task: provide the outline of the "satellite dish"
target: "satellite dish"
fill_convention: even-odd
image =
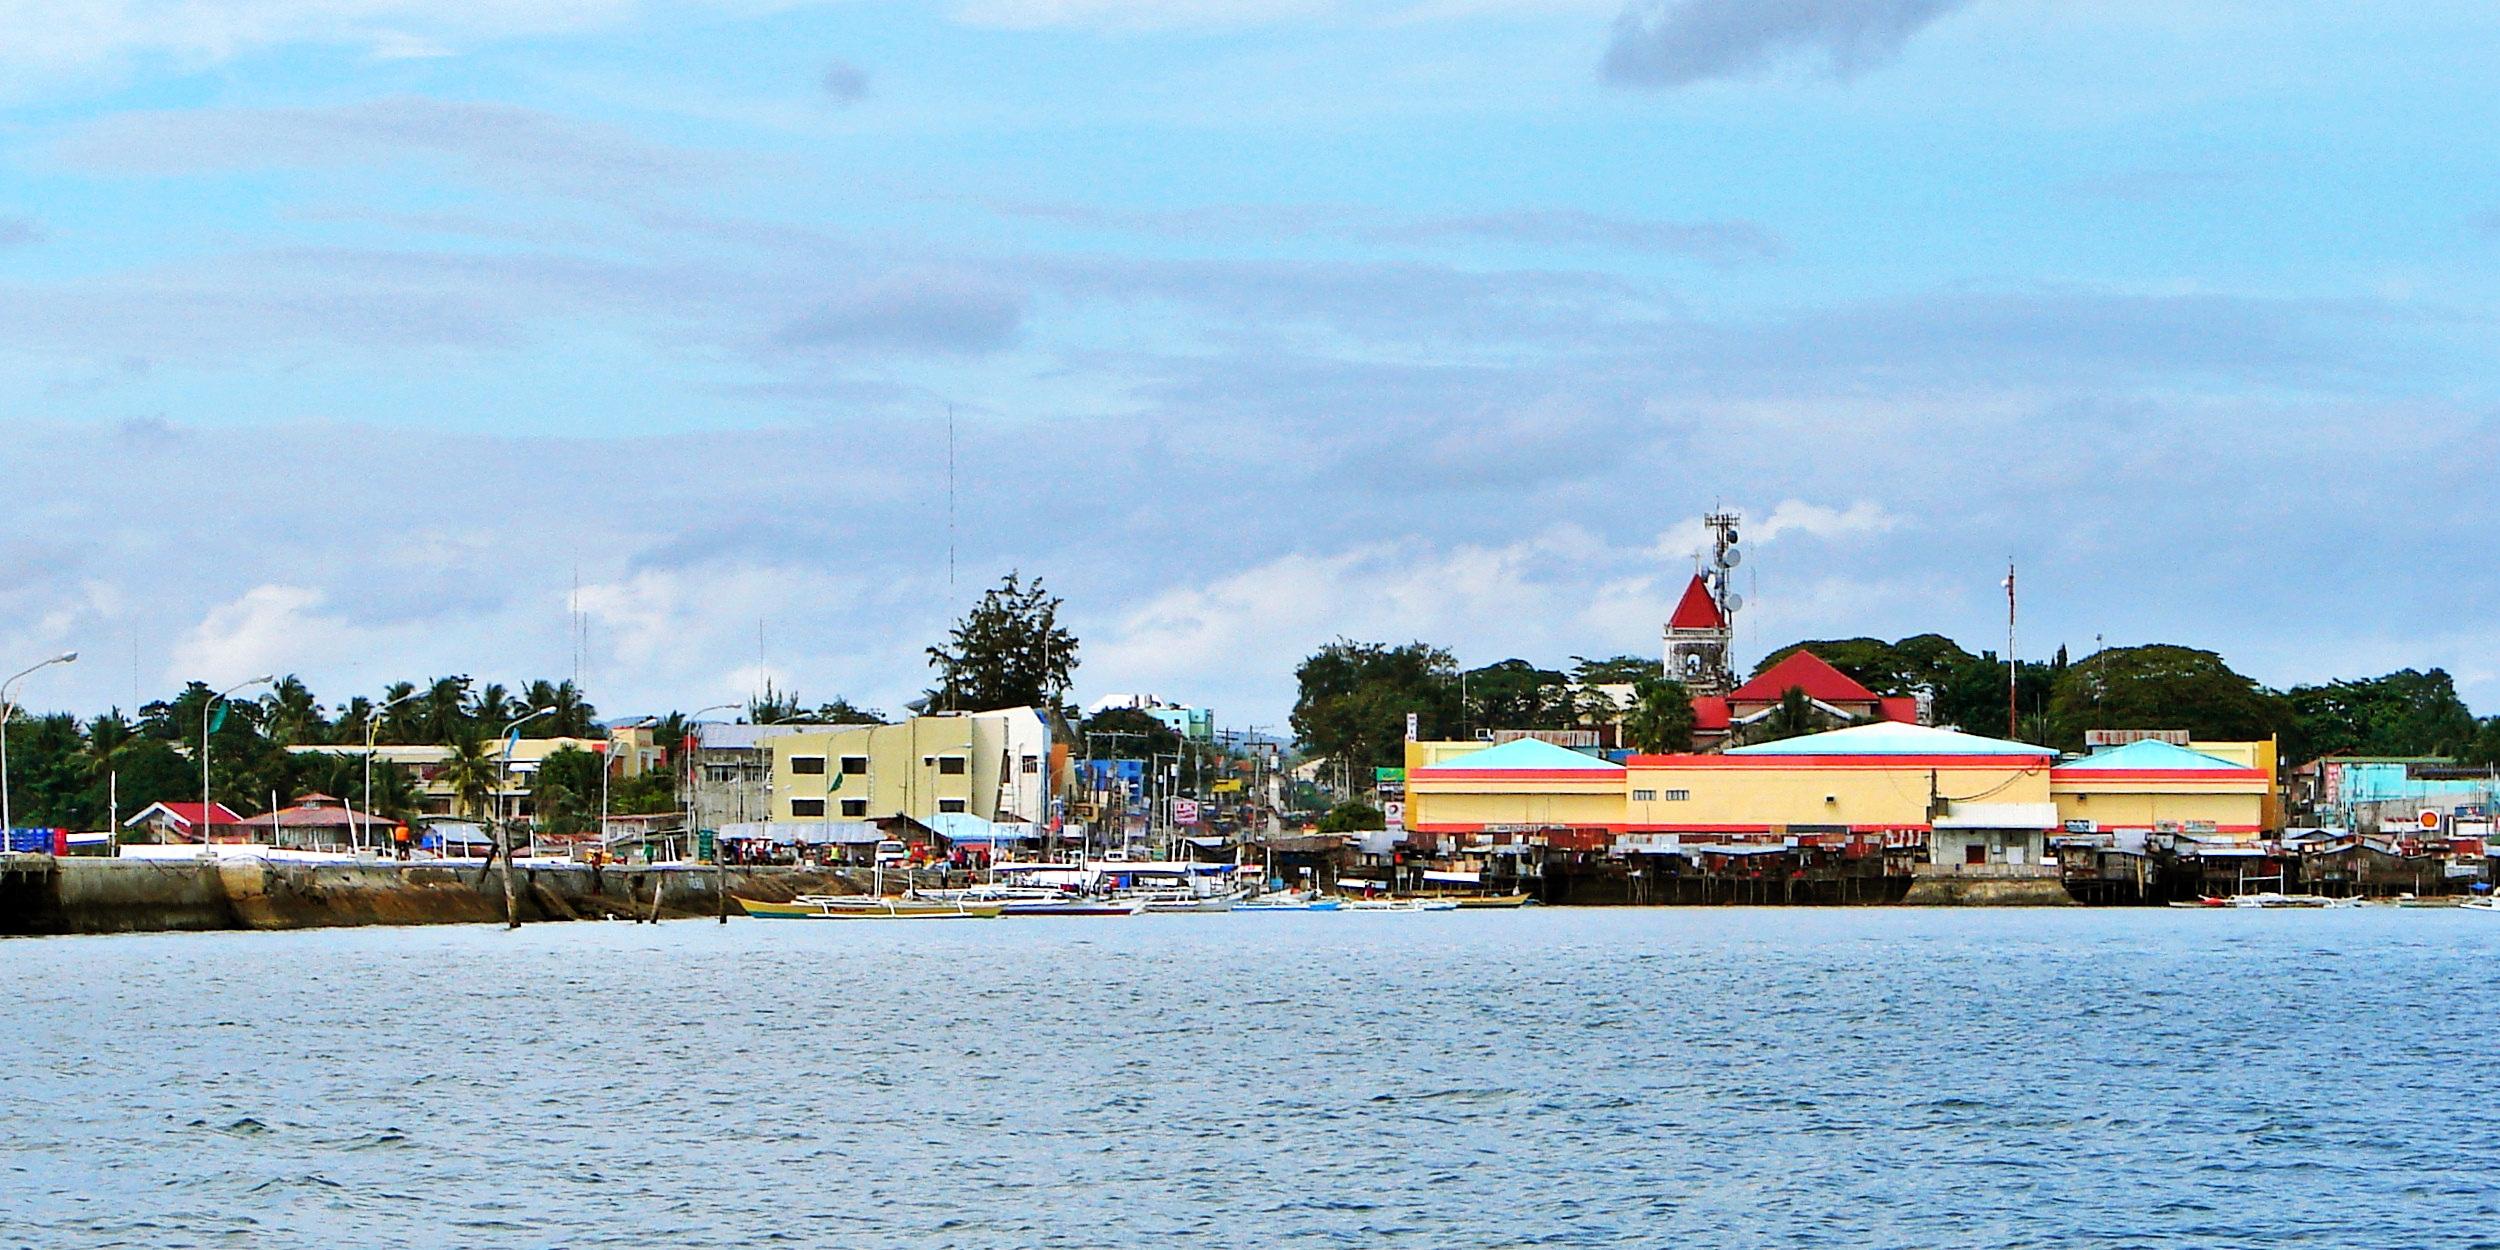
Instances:
[[[1719,553],[1717,557],[1718,563],[1724,568],[1733,568],[1742,563],[1742,551],[1731,545]]]
[[[1741,611],[1745,605],[1745,600],[1741,594],[1732,592],[1726,596],[1724,606],[1725,610],[1731,613]]]
[[[1731,527],[1726,532],[1726,541],[1731,546],[1736,544],[1741,540],[1738,531]]]

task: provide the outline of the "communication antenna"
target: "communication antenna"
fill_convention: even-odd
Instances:
[[[950,402],[947,407],[947,581],[949,603],[953,602],[956,576],[956,406]]]

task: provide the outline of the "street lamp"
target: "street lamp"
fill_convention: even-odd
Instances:
[[[511,876],[512,856],[511,840],[503,816],[503,791],[507,783],[510,757],[521,725],[552,713],[555,709],[548,707],[534,710],[510,722],[504,727],[500,738],[502,746],[495,789],[491,804],[490,833],[494,838],[493,846],[500,851],[501,880],[506,905],[508,930],[520,927]]]
[[[9,695],[10,688],[29,675],[46,667],[74,662],[78,657],[78,652],[69,651],[37,663],[0,682],[0,854],[9,850],[9,830],[13,828],[9,804],[7,778],[6,736],[8,724],[15,710]]]
[[[357,813],[352,832],[352,841],[357,849],[362,849],[365,822],[372,809],[372,765],[375,752],[379,724],[383,714],[391,708],[418,698],[422,692],[413,691],[371,709],[367,715],[365,751],[363,761],[364,787],[363,810]]]
[[[211,839],[210,740],[211,714],[215,707],[236,693],[254,686],[274,683],[274,675],[263,675],[238,684],[216,694],[204,704],[202,715],[202,737],[200,748],[202,795],[200,829],[203,858],[214,858],[213,845]]]

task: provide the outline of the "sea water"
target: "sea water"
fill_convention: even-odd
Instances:
[[[2472,912],[2393,909],[2317,912],[1546,909],[1487,913],[1225,915],[935,922],[587,924],[12,940],[0,944],[0,1247],[1482,1246],[2390,1246],[2490,1244],[2500,1233],[2494,966],[2500,920]]]

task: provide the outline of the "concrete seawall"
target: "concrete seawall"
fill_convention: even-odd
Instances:
[[[500,923],[505,916],[501,879],[494,869],[471,865],[411,864],[305,864],[242,858],[197,862],[14,856],[0,867],[0,936],[455,923]],[[512,876],[517,909],[523,922],[650,916],[656,888],[660,918],[711,916],[719,910],[713,869],[564,866],[519,867]],[[862,885],[837,873],[775,868],[732,868],[728,872],[730,893],[779,901],[806,892],[848,893]]]
[[[2014,907],[2080,905],[2056,877],[2007,878],[1929,876],[1917,878],[1899,902],[1904,906]]]

